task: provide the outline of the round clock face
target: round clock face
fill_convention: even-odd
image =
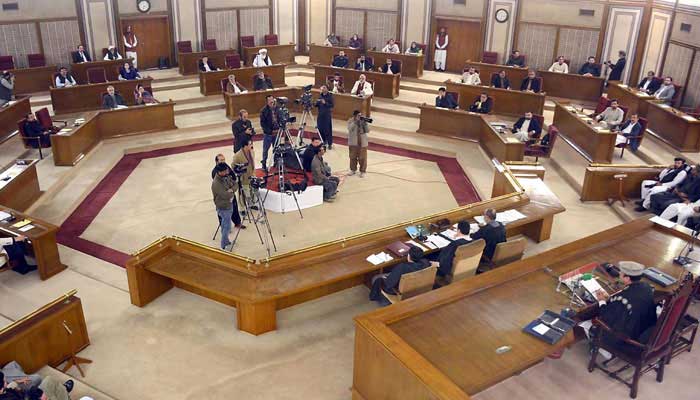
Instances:
[[[509,12],[505,9],[498,9],[495,14],[495,18],[497,22],[502,23],[507,21],[509,17]]]
[[[147,12],[150,10],[151,6],[150,2],[147,0],[139,0],[137,3],[137,7],[140,12]]]

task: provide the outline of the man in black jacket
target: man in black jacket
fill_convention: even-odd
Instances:
[[[338,55],[333,58],[332,66],[334,67],[347,68],[349,64],[349,60],[344,51],[342,50],[341,50]]]
[[[599,64],[595,63],[595,57],[592,56],[588,58],[587,62],[582,65],[578,71],[579,75],[588,76],[592,76],[599,77],[601,72]]]
[[[114,87],[110,85],[107,88],[107,94],[104,95],[103,98],[102,108],[107,109],[115,109],[121,106],[126,106],[125,102],[123,98],[120,94],[116,93]]]
[[[621,49],[618,53],[618,60],[614,64],[610,61],[608,61],[604,64],[608,65],[611,70],[610,75],[609,73],[608,81],[621,81],[623,71],[626,65],[626,52]]]
[[[654,71],[649,71],[647,75],[638,85],[638,89],[648,94],[653,94],[660,88],[662,80],[660,78],[656,78]]]
[[[429,259],[435,258],[439,264],[437,272],[437,275],[442,276],[447,276],[452,272],[455,254],[458,247],[459,247],[470,242],[469,238],[470,224],[466,221],[460,221],[457,225],[457,234],[451,243],[446,246],[438,253],[432,253],[434,254],[438,254],[437,257],[429,257]]]
[[[408,252],[407,261],[395,266],[390,273],[377,275],[372,280],[372,287],[369,295],[370,300],[377,301],[381,304],[388,304],[388,300],[381,293],[382,289],[389,294],[396,294],[400,283],[401,276],[405,274],[418,271],[430,266],[430,262],[424,258],[423,250],[415,246],[411,246]]]
[[[301,157],[303,169],[308,172],[312,171],[311,170],[311,164],[314,158],[318,152],[322,145],[322,142],[320,138],[316,136],[314,136],[311,141],[311,142],[305,149]]]
[[[254,90],[258,91],[261,90],[273,89],[274,87],[270,78],[265,75],[263,71],[258,71],[258,72],[254,81]]]
[[[334,104],[333,94],[329,92],[327,85],[321,85],[321,93],[315,105],[318,109],[317,128],[329,150],[332,149],[333,140],[332,115]]]
[[[77,50],[76,52],[72,53],[73,59],[73,63],[81,63],[88,62],[92,61],[90,56],[88,52],[86,51],[85,50],[83,45],[78,45]]]
[[[522,142],[527,142],[531,140],[535,139],[539,137],[541,133],[541,127],[537,119],[533,118],[533,112],[526,112],[524,117],[519,118],[514,125],[511,130],[515,137]]]
[[[506,65],[511,66],[521,67],[521,68],[525,67],[525,63],[524,56],[522,56],[518,50],[513,50],[506,63]]]
[[[374,68],[374,66],[370,60],[366,59],[365,55],[361,55],[357,61],[355,65],[355,69],[357,70],[364,71],[372,71]]]
[[[42,147],[50,147],[51,143],[50,138],[50,131],[44,129],[40,122],[36,118],[34,114],[30,112],[26,116],[26,120],[23,126],[24,134],[28,137],[39,138],[39,140],[32,140],[28,142],[33,148],[38,148],[40,143]]]
[[[495,88],[510,89],[511,87],[509,80],[506,75],[506,74],[505,70],[501,70],[497,75],[494,75],[491,81],[491,86]]]
[[[216,71],[219,69],[213,64],[214,63],[210,60],[209,60],[207,56],[204,56],[199,62],[199,70],[203,72]]]
[[[266,163],[270,147],[274,145],[277,133],[280,128],[277,119],[277,110],[275,98],[271,95],[267,95],[266,98],[266,106],[261,110],[260,117],[260,123],[264,133],[263,140],[262,168],[267,171],[267,165]]]
[[[252,123],[248,118],[248,111],[242,108],[239,112],[239,118],[232,125],[232,129],[234,141],[233,148],[234,146],[234,153],[238,152],[242,146],[242,142],[247,138],[251,140],[255,133]]]
[[[528,76],[522,81],[520,89],[522,91],[528,91],[538,93],[541,91],[541,87],[540,80],[536,78],[536,73],[533,69],[528,71]]]
[[[387,59],[385,64],[382,66],[381,71],[384,73],[388,73],[393,74],[395,75],[400,73],[400,68],[398,64],[393,63],[391,59]]]
[[[483,215],[485,223],[478,231],[471,235],[472,240],[485,239],[485,247],[483,253],[483,258],[490,261],[494,254],[497,243],[506,242],[506,235],[505,226],[496,220],[497,214],[495,209],[488,208],[490,209],[485,210]]]
[[[435,102],[435,106],[442,108],[454,109],[458,108],[458,103],[453,99],[451,95],[446,93],[446,88],[440,86]]]
[[[485,93],[481,93],[474,101],[472,105],[470,105],[469,110],[470,112],[474,112],[478,113],[487,114],[491,111],[492,105],[492,101],[490,97]]]
[[[669,205],[676,203],[684,203],[688,204],[700,200],[700,164],[693,166],[690,174],[681,184],[671,191],[666,191],[650,195],[651,205],[650,209],[657,215],[660,215]]]

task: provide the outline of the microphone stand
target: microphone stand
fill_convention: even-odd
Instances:
[[[673,262],[684,267],[695,262],[696,263],[700,263],[700,261],[692,258],[688,256],[694,249],[694,244],[697,239],[700,232],[700,223],[695,225],[692,231],[691,237],[686,243],[679,253],[678,256],[673,259]],[[682,254],[685,252],[685,255]]]

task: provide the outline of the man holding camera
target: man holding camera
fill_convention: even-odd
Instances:
[[[222,164],[226,166],[228,170],[228,176],[231,177],[235,185],[236,175],[229,165],[226,162],[225,156],[222,154],[217,154],[215,157],[215,165],[211,173],[212,180],[216,178],[217,172],[217,167]],[[236,228],[242,229],[246,229],[245,225],[242,225],[241,217],[238,211],[238,204],[235,195],[232,200],[232,213],[231,220],[234,224]]]
[[[238,152],[242,146],[242,143],[245,138],[253,139],[252,138],[255,134],[254,128],[252,126],[252,122],[248,118],[248,111],[242,108],[239,112],[239,119],[235,121],[232,125],[232,129],[234,140],[234,153]]]
[[[327,145],[328,149],[332,149],[333,140],[332,131],[332,112],[334,105],[333,95],[329,91],[327,86],[323,85],[321,88],[321,93],[315,104],[318,109],[318,113],[317,124],[319,132],[325,144]]]
[[[0,106],[3,106],[12,100],[14,87],[15,77],[13,74],[8,71],[3,71],[0,80]]]
[[[350,171],[349,175],[355,175],[359,163],[360,170],[360,176],[361,178],[365,176],[367,165],[367,155],[368,139],[367,135],[369,131],[367,118],[362,115],[359,110],[353,110],[353,116],[348,122],[348,140],[350,163]]]
[[[231,229],[231,222],[234,211],[233,202],[236,190],[235,177],[230,176],[230,167],[225,163],[218,163],[215,167],[216,174],[212,182],[211,189],[216,210],[221,226],[221,234],[220,247],[224,249],[231,244],[229,237]]]
[[[273,146],[279,129],[279,124],[277,120],[277,111],[276,102],[274,96],[268,95],[266,98],[266,106],[261,110],[260,117],[260,123],[264,133],[263,140],[262,168],[267,171],[266,163],[270,147]]]

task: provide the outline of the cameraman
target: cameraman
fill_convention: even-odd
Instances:
[[[7,71],[3,71],[0,80],[0,106],[3,106],[12,100],[14,87],[15,77],[13,74]]]
[[[270,147],[273,146],[279,129],[279,124],[277,118],[277,109],[274,96],[268,95],[266,98],[266,106],[261,110],[260,117],[260,123],[264,133],[263,140],[263,145],[262,166],[263,170],[267,171],[266,163]]]
[[[318,110],[317,126],[323,140],[329,150],[332,149],[333,140],[332,131],[332,112],[334,105],[333,95],[329,91],[327,85],[321,85],[321,93],[315,104]]]
[[[349,175],[355,175],[358,163],[360,167],[360,177],[364,177],[366,172],[367,164],[367,157],[368,137],[369,127],[367,122],[359,110],[353,111],[353,117],[348,122],[348,140],[350,163],[350,171]]]
[[[225,156],[222,154],[217,154],[215,158],[215,165],[212,170],[211,175],[212,179],[215,179],[217,172],[217,165],[225,165],[228,170],[228,176],[230,176],[233,182],[235,187],[236,176],[231,168],[226,162]],[[231,220],[234,224],[236,228],[242,229],[246,229],[245,225],[242,225],[240,216],[238,210],[238,206],[236,198],[234,194],[232,201],[232,211]]]
[[[234,141],[233,148],[234,146],[234,153],[238,152],[242,146],[241,144],[245,138],[252,139],[255,134],[254,128],[252,126],[252,122],[248,118],[248,111],[242,108],[239,112],[239,119],[235,121],[232,125],[232,129]]]

